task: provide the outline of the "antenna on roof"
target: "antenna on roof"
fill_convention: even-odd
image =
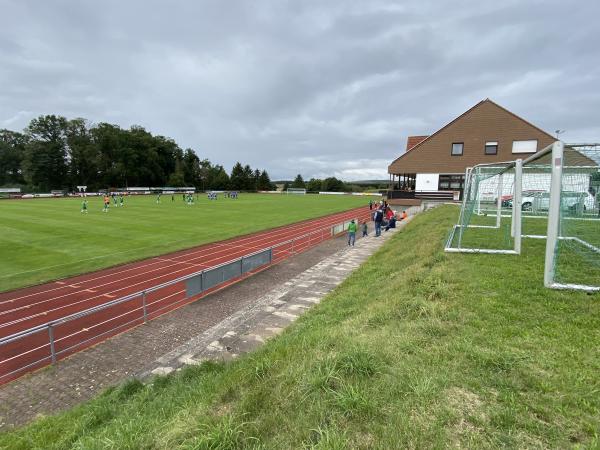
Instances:
[[[565,132],[567,130],[562,130],[559,129],[555,130],[556,136],[557,141],[559,139],[559,135]]]

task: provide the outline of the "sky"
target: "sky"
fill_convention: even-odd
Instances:
[[[387,179],[387,165],[405,150],[407,135],[429,135],[484,98],[489,98],[552,134],[560,128],[564,142],[600,141],[600,1],[464,0],[246,0],[127,1],[87,0],[0,0],[0,128],[23,130],[32,118],[45,114],[59,114],[68,118],[83,117],[93,123],[110,122],[125,128],[139,124],[152,133],[173,138],[182,148],[193,148],[199,156],[231,168],[236,161],[269,171],[272,179],[288,179],[301,172],[305,179],[333,176],[346,180]]]

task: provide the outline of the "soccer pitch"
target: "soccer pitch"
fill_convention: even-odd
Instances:
[[[367,205],[369,197],[342,195],[329,196],[305,195],[241,194],[237,200],[220,197],[217,201],[209,201],[204,194],[199,194],[193,205],[187,205],[178,194],[171,201],[171,195],[162,195],[160,204],[156,204],[156,196],[132,196],[125,198],[125,207],[115,207],[112,203],[108,213],[102,213],[102,197],[88,197],[88,214],[80,213],[82,200],[78,198],[11,200],[0,201],[0,292],[67,276],[83,273],[232,237]]]

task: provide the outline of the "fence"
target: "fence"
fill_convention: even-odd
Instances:
[[[346,230],[350,221],[317,229],[311,232],[226,262],[114,300],[98,306],[14,334],[0,339],[0,385],[31,371],[55,363],[59,360],[117,334],[148,321],[262,270],[292,255],[306,250]],[[367,210],[354,220],[370,220],[370,212]]]

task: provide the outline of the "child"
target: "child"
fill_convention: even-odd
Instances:
[[[368,236],[368,226],[366,221],[362,223],[362,237],[364,237]]]

